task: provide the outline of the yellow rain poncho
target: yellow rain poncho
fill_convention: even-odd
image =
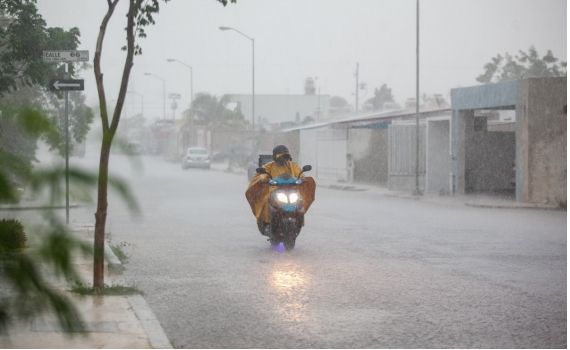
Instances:
[[[246,192],[246,198],[258,222],[263,222],[268,223],[270,219],[269,199],[271,192],[278,186],[271,186],[261,182],[261,180],[269,179],[267,175],[255,173],[250,183]],[[277,162],[273,161],[262,166],[274,178],[284,173],[288,173],[296,177],[300,174],[302,170],[297,164],[292,161],[288,161],[283,165],[278,164]],[[305,183],[297,187],[303,199],[305,212],[307,211],[314,200],[315,194],[315,189],[316,185],[312,177],[305,177],[303,173],[301,176],[305,179]]]

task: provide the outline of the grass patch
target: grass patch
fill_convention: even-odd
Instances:
[[[69,291],[75,293],[82,295],[136,295],[136,294],[144,296],[144,292],[135,285],[127,286],[116,284],[110,286],[105,284],[102,293],[98,293],[89,285],[76,281],[70,283],[70,287]]]

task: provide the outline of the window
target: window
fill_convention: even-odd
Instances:
[[[207,150],[203,149],[189,149],[188,152],[188,154],[207,154]]]

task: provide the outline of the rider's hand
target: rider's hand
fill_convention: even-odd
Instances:
[[[261,183],[268,183],[269,179],[266,177],[262,177],[260,180]]]

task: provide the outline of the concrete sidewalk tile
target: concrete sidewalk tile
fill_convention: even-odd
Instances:
[[[21,322],[11,329],[9,335],[0,337],[0,347],[5,348],[152,348],[150,340],[137,317],[132,310],[129,302],[125,296],[87,296],[74,298],[74,303],[82,317],[88,332],[71,334],[66,332],[60,327],[55,315],[47,315],[29,322]]]
[[[81,316],[87,332],[73,334],[64,331],[60,326],[55,315],[51,314],[45,315],[28,322],[18,321],[8,330],[8,335],[0,335],[0,348],[144,348],[173,348],[158,321],[142,296],[138,295],[126,296],[81,296],[67,292],[69,286],[64,282],[47,276],[53,287],[64,293],[68,293]],[[115,284],[119,282],[124,285],[128,285],[116,272],[122,272],[122,265],[105,241],[105,281],[107,285]],[[74,256],[74,263],[84,283],[91,284],[93,273],[93,261],[91,257]],[[93,224],[73,223],[72,228],[73,234],[83,239],[92,240],[93,232]]]

